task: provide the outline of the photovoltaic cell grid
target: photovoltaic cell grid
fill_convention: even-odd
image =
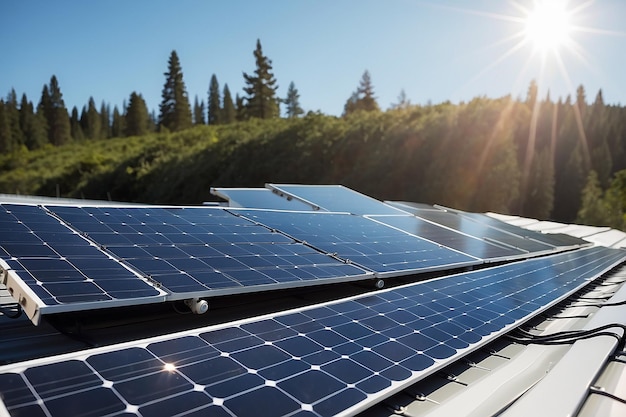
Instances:
[[[514,250],[519,249],[527,253],[535,254],[554,252],[556,247],[562,250],[588,244],[585,241],[565,235],[548,235],[519,228],[500,222],[485,215],[476,213],[448,212],[430,207],[426,209],[421,205],[411,203],[390,205],[340,185],[285,185],[267,184],[270,188],[308,202],[313,206],[317,206],[333,212],[348,212],[361,215],[400,215],[410,213],[454,230],[466,235],[470,235],[484,241],[480,253],[489,248],[486,252],[487,257],[478,256],[484,259],[496,258],[500,255],[490,255],[497,251],[489,243],[494,243],[501,246],[505,245]],[[477,249],[467,242],[460,242],[461,246],[471,248],[463,252],[476,256],[471,252]],[[447,240],[450,236],[443,236],[446,232],[439,232],[434,235]],[[510,254],[501,256],[509,258]],[[457,249],[455,246],[448,246]]]
[[[257,210],[237,210],[236,212],[257,222],[279,230],[299,240],[307,243],[327,253],[333,253],[341,258],[376,272],[380,276],[395,276],[440,269],[451,269],[456,267],[481,263],[481,260],[387,226],[361,216],[333,213],[281,212]]]
[[[160,300],[163,293],[102,252],[95,246],[37,206],[2,204],[0,208],[0,258],[12,273],[16,274],[46,305],[53,305],[91,301],[105,301],[142,298]]]
[[[527,238],[521,234],[525,232],[518,228],[512,233],[488,226],[451,212],[430,210],[425,210],[417,209],[415,215],[420,218],[433,222],[458,231],[462,233],[491,241],[497,244],[504,245],[531,253],[535,254],[548,253],[554,251],[558,244],[550,244]]]
[[[479,238],[463,234],[454,230],[432,223],[411,215],[404,216],[368,216],[369,218],[426,239],[486,261],[493,261],[516,258],[528,255],[527,253],[517,249],[498,245]]]
[[[591,248],[405,286],[288,313],[151,339],[134,343],[2,367],[0,371],[0,395],[10,414],[15,416],[105,414],[116,415],[138,412],[143,415],[172,415],[185,411],[195,415],[258,415],[260,409],[267,415],[346,415],[356,413],[426,376],[486,343],[566,297],[624,260],[626,252],[605,248]]]
[[[209,291],[226,290],[231,293],[238,289],[258,286],[300,283],[330,279],[361,278],[371,274],[355,266],[346,264],[283,235],[218,208],[108,208],[86,207],[47,207],[71,226],[102,246],[117,258],[147,276],[172,293],[193,293],[208,295]]]

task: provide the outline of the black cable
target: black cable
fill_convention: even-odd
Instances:
[[[612,332],[606,332],[605,330],[617,327],[623,329],[626,335],[626,325],[619,323],[612,323],[592,329],[584,330],[576,330],[559,332],[545,335],[537,335],[522,329],[517,329],[517,332],[523,335],[520,337],[513,334],[506,335],[511,339],[517,342],[522,343],[553,344],[573,343],[578,340],[582,340],[604,335],[609,336],[616,337],[620,343],[624,337]]]
[[[525,338],[531,340],[550,340],[555,339],[555,340],[567,338],[580,336],[588,334],[592,334],[606,329],[614,326],[602,326],[593,329],[583,330],[582,329],[576,330],[565,331],[544,335],[540,335],[534,334],[522,329],[517,329],[519,333],[522,333]]]
[[[521,338],[516,338],[518,337],[511,335],[506,336],[512,340],[523,344],[527,343],[547,345],[554,345],[569,344],[573,343],[577,341],[589,339],[594,338],[600,336],[608,336],[615,337],[620,343],[623,337],[615,333],[609,332],[596,332],[598,333],[589,334],[575,337],[558,339],[537,340]]]
[[[594,394],[597,394],[605,396],[622,403],[626,404],[626,399],[624,399],[614,394],[610,393],[606,391],[602,388],[593,386],[589,386],[589,391]]]

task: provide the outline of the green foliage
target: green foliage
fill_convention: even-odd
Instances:
[[[271,119],[279,116],[279,100],[276,96],[276,91],[278,87],[272,71],[272,62],[263,53],[260,40],[257,39],[256,49],[253,52],[255,59],[256,68],[253,75],[243,74],[245,83],[244,91],[247,95],[246,100],[246,110],[245,117],[250,118]]]
[[[192,123],[191,109],[185,85],[181,65],[177,53],[173,50],[168,61],[168,70],[165,74],[166,80],[162,92],[162,99],[160,107],[159,125],[170,131],[179,131],[191,127]]]
[[[612,181],[609,189],[605,192],[602,190],[598,176],[595,171],[591,171],[587,179],[587,182],[582,192],[582,204],[577,217],[576,221],[583,224],[598,226],[607,226],[618,229],[626,230],[626,219],[624,215],[626,206],[626,171],[622,171],[618,172]]]

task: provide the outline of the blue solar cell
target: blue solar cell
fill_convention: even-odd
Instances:
[[[518,249],[508,247],[500,246],[476,236],[465,235],[459,231],[453,230],[427,221],[414,216],[370,216],[372,219],[445,246],[484,260],[508,259],[522,256],[528,253]]]
[[[170,411],[219,410],[237,415],[256,412],[262,403],[264,413],[275,415],[301,410],[318,416],[357,412],[481,346],[578,290],[589,282],[626,259],[626,252],[603,248],[592,248],[447,277],[400,287],[258,320],[252,319],[218,328],[205,328],[90,352],[79,352],[72,356],[0,367],[0,394],[12,414],[43,406],[53,415],[64,415],[59,405],[64,400],[81,411],[79,401],[91,398],[104,410],[121,410],[119,402],[145,410],[159,410],[157,404]]]
[[[74,231],[63,224],[40,207],[23,205],[1,204],[0,209],[0,218],[3,223],[20,227],[9,227],[13,232],[0,236],[0,244],[5,255],[0,252],[0,257],[9,267],[12,272],[35,293],[44,308],[40,311],[45,312],[45,307],[62,304],[78,304],[140,298],[150,298],[158,296],[160,292],[101,251]]]
[[[54,213],[95,243],[104,247],[111,254],[173,294],[173,298],[181,298],[187,293],[211,295],[211,291],[218,289],[223,293],[230,288],[233,293],[245,287],[265,285],[285,286],[325,279],[332,280],[359,279],[372,274],[355,266],[342,263],[286,236],[221,209],[211,208],[147,208],[47,207]]]
[[[503,245],[532,253],[540,253],[554,250],[556,245],[549,244],[535,239],[529,239],[524,236],[526,233],[523,229],[512,226],[512,231],[506,231],[492,227],[488,224],[480,223],[462,215],[440,210],[427,210],[417,209],[414,214],[420,218],[436,223],[468,235],[491,241],[502,246]]]
[[[293,237],[325,252],[330,253],[381,274],[390,275],[399,275],[429,270],[441,269],[480,263],[477,259],[368,219],[363,217],[336,213],[298,213],[276,212],[259,210],[255,211],[242,210],[237,213],[272,228],[280,230]]]

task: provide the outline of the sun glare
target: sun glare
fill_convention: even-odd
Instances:
[[[534,45],[535,49],[543,51],[554,50],[567,44],[570,40],[570,33],[572,28],[570,20],[570,13],[567,8],[567,2],[564,0],[536,0],[534,9],[529,12],[525,22],[525,33],[526,39]]]

